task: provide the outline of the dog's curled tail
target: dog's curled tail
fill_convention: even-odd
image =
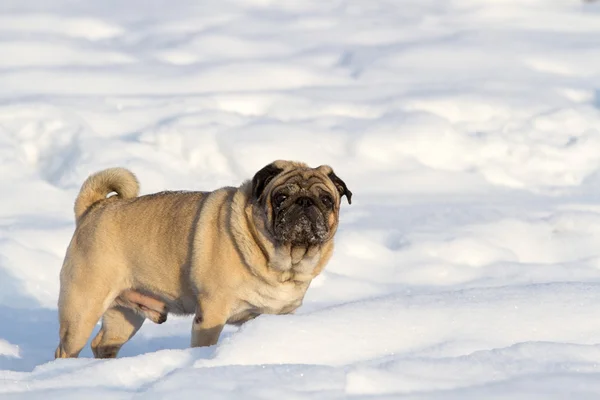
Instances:
[[[139,193],[139,184],[135,175],[130,171],[124,168],[117,167],[103,170],[90,175],[83,184],[75,202],[74,208],[76,221],[94,204],[99,201],[106,199],[108,194],[116,191],[116,198],[125,199],[137,197]]]

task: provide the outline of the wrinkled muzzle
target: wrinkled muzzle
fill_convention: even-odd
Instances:
[[[282,242],[297,245],[314,245],[325,242],[328,238],[329,230],[325,217],[321,211],[309,197],[301,197],[288,207],[279,211],[275,217],[274,226],[274,232],[277,239]]]

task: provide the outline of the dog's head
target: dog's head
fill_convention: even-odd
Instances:
[[[303,163],[279,160],[266,166],[256,173],[252,181],[252,195],[255,202],[264,212],[265,226],[276,242],[302,246],[309,246],[321,244],[331,239],[337,229],[341,197],[345,195],[350,205],[352,193],[347,187],[343,180],[336,175],[330,166],[323,165],[316,168],[312,168]]]

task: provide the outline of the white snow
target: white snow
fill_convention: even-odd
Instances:
[[[319,1],[223,0],[143,1],[3,0],[0,4],[0,399],[238,399],[314,399],[365,398],[448,399],[597,399],[600,393],[600,3],[569,0],[355,0]],[[124,166],[138,174],[144,194],[167,189],[208,190],[240,183],[274,159],[297,159],[313,165],[330,164],[354,192],[353,205],[343,204],[335,254],[324,273],[314,281],[296,315],[260,317],[239,328],[227,327],[216,347],[189,350],[190,318],[172,317],[162,326],[146,323],[115,360],[93,360],[88,346],[77,360],[52,360],[58,340],[57,302],[59,269],[74,226],[72,204],[84,178],[103,167]]]

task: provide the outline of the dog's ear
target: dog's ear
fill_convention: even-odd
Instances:
[[[345,182],[341,179],[340,179],[333,171],[328,174],[328,176],[332,181],[334,183],[340,194],[340,196],[346,196],[349,205],[350,204],[351,204],[352,193],[347,187]]]
[[[270,181],[276,176],[284,170],[278,167],[276,167],[273,163],[264,167],[259,171],[255,174],[252,180],[252,189],[253,197],[256,199],[260,198],[265,188]]]

